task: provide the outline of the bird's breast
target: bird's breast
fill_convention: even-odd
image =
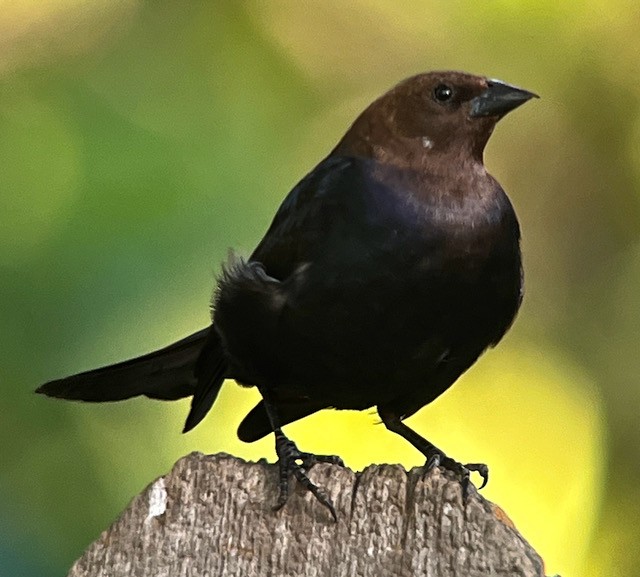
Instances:
[[[481,170],[475,179],[461,180],[432,177],[410,178],[383,187],[371,189],[372,194],[367,203],[367,211],[373,228],[387,229],[387,234],[380,234],[389,241],[391,249],[408,256],[418,256],[422,265],[431,261],[445,265],[449,260],[461,269],[482,267],[483,263],[496,257],[519,260],[519,226],[511,203],[499,184],[485,172]]]
[[[487,338],[494,339],[508,327],[516,313],[521,300],[522,284],[519,225],[511,203],[497,182],[485,173],[471,187],[462,183],[445,184],[436,180],[427,186],[421,180],[416,192],[411,189],[412,182],[375,190],[369,206],[372,229],[379,233],[371,236],[377,244],[369,264],[363,261],[361,272],[375,270],[374,275],[381,275],[380,270],[387,271],[386,282],[388,299],[383,308],[390,318],[395,313],[410,325],[430,323],[439,325],[446,331],[487,330]]]

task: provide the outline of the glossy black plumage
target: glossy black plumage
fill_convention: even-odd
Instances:
[[[411,77],[374,102],[358,119],[332,152],[298,184],[284,200],[263,240],[247,261],[237,257],[225,265],[216,292],[212,326],[168,348],[122,364],[48,383],[37,390],[48,395],[94,401],[119,399],[142,394],[160,399],[194,395],[185,430],[195,427],[210,409],[225,377],[259,389],[265,399],[240,423],[239,438],[250,442],[274,431],[284,479],[279,506],[287,499],[286,475],[292,471],[336,516],[330,501],[311,483],[295,460],[313,464],[312,456],[300,453],[279,427],[323,408],[354,409],[376,407],[387,428],[405,437],[427,456],[431,468],[439,463],[459,471],[466,486],[469,472],[400,422],[441,394],[489,347],[497,343],[512,323],[522,299],[522,282],[519,227],[512,205],[499,184],[486,172],[482,160],[483,149],[498,119],[535,95],[500,82],[457,72],[435,72]],[[485,466],[471,465],[486,477]]]

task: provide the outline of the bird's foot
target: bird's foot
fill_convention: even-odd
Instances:
[[[465,499],[468,495],[470,485],[471,487],[470,474],[473,471],[478,472],[483,480],[479,490],[486,486],[489,478],[489,470],[487,465],[482,463],[471,463],[463,465],[440,452],[436,452],[428,458],[425,467],[425,472],[427,473],[439,466],[451,471],[459,477],[462,486],[463,496]]]
[[[345,465],[340,457],[328,455],[316,455],[300,451],[293,441],[280,432],[276,434],[276,450],[280,474],[280,494],[274,510],[279,510],[284,506],[289,497],[291,476],[295,477],[304,488],[312,493],[321,504],[329,510],[335,522],[337,522],[337,515],[333,504],[330,498],[308,478],[307,473],[316,463],[325,463]]]

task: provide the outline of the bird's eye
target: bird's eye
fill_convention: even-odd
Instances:
[[[452,98],[453,94],[453,89],[447,85],[443,84],[438,84],[440,85],[436,86],[433,93],[435,98],[438,102],[447,102]]]

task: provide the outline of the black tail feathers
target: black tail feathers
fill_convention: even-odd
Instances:
[[[183,432],[187,432],[194,428],[206,415],[215,401],[226,376],[228,368],[221,341],[218,332],[212,326],[194,369],[194,374],[197,381],[191,404],[191,408],[186,420]]]
[[[130,360],[49,382],[39,387],[35,392],[58,398],[96,402],[118,401],[141,395],[156,399],[173,400],[193,395],[196,387],[195,365],[207,336],[211,329],[206,328],[164,348]]]
[[[209,327],[157,351],[126,361],[46,383],[35,391],[51,397],[92,402],[118,401],[141,395],[160,400],[174,400],[193,395],[192,406],[183,431],[189,431],[202,420],[213,404],[226,375],[227,365],[220,339],[214,328]]]

